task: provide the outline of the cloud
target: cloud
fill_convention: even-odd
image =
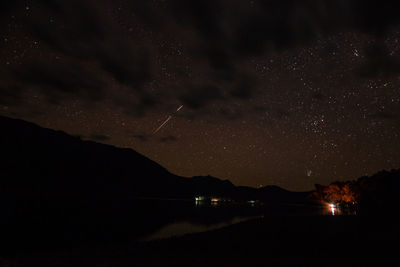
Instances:
[[[110,140],[110,137],[102,134],[91,134],[89,137],[89,138],[94,140],[97,141],[106,141]]]
[[[145,116],[148,111],[179,100],[187,107],[197,111],[216,101],[228,103],[232,101],[247,101],[266,87],[257,75],[251,75],[254,71],[243,63],[257,56],[265,56],[272,52],[281,51],[309,43],[315,40],[346,31],[368,33],[382,40],[386,33],[399,24],[398,3],[394,1],[379,2],[375,0],[303,1],[234,1],[212,0],[194,1],[174,0],[157,3],[149,1],[130,1],[124,4],[124,8],[117,10],[115,1],[63,1],[59,0],[49,1],[42,0],[33,2],[29,15],[23,14],[24,6],[6,1],[0,5],[3,14],[17,14],[23,35],[39,41],[40,47],[36,55],[6,71],[1,69],[0,77],[11,76],[14,80],[8,79],[0,85],[1,101],[17,105],[25,89],[33,87],[38,88],[54,103],[69,97],[79,97],[94,102],[106,99],[132,116]],[[367,49],[365,63],[357,70],[357,74],[367,77],[396,74],[400,72],[400,59],[390,56],[386,46],[378,45]],[[190,77],[183,71],[172,78],[164,78],[163,69],[173,70],[189,66],[193,71]],[[171,49],[179,43],[187,59],[171,56]],[[61,58],[57,61],[53,60],[56,55]],[[2,26],[7,27],[4,19]]]
[[[159,140],[161,143],[165,143],[174,142],[178,141],[178,138],[174,136],[170,135],[168,136],[167,136],[159,138]]]
[[[224,10],[219,0],[188,1],[182,0],[171,0],[170,11],[172,16],[180,25],[189,26],[189,25],[197,31],[203,38],[207,39],[211,39],[217,41],[222,38],[223,32],[221,22],[223,15]]]
[[[358,70],[358,74],[365,77],[372,78],[380,76],[391,76],[396,75],[400,73],[400,57],[390,55],[389,49],[382,43],[377,43],[366,48],[366,61],[362,64]]]
[[[223,107],[219,109],[219,113],[224,119],[233,120],[237,119],[243,116],[243,113],[239,111],[226,108],[223,108]]]
[[[182,95],[181,94],[180,99],[184,105],[189,107],[193,109],[198,109],[202,107],[203,107],[210,102],[215,100],[219,100],[223,99],[223,96],[221,91],[220,88],[210,85],[209,86],[197,87],[193,86],[186,92]]]
[[[0,104],[10,106],[16,106],[20,105],[22,101],[20,95],[22,90],[19,86],[11,85],[3,85],[5,86],[0,86]]]
[[[59,97],[58,93],[69,94],[76,94],[95,100],[101,99],[103,95],[105,87],[105,82],[101,80],[101,76],[91,70],[89,66],[86,66],[75,60],[67,59],[60,59],[62,60],[46,61],[42,60],[28,61],[14,69],[13,72],[16,81],[24,87],[37,87],[44,93],[52,98]]]
[[[143,134],[135,134],[137,135],[133,135],[133,137],[141,141],[142,142],[147,142],[150,138],[150,136]]]
[[[15,78],[2,86],[0,93],[8,98],[8,102],[16,102],[23,91],[33,87],[39,89],[53,103],[57,103],[69,98],[83,98],[90,102],[96,102],[105,98],[118,105],[119,94],[130,94],[130,102],[122,106],[123,110],[136,116],[142,116],[158,101],[145,88],[145,83],[152,79],[153,65],[149,51],[148,43],[140,40],[140,38],[132,37],[114,21],[107,8],[112,3],[92,1],[81,1],[73,0],[68,2],[58,0],[54,1],[39,1],[34,3],[28,16],[21,16],[25,34],[40,42],[39,52],[18,64],[13,64],[10,68],[0,71],[0,76],[10,76]],[[22,10],[19,5],[7,5],[9,12],[16,12]],[[18,91],[9,89],[19,86],[23,89]],[[119,90],[129,88],[130,92]],[[109,90],[111,85],[114,90]]]
[[[255,78],[250,76],[251,75],[242,75],[237,81],[230,92],[230,96],[241,99],[249,99],[253,94],[253,92],[257,86]]]

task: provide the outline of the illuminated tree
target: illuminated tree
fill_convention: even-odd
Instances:
[[[354,182],[336,182],[326,186],[316,185],[316,191],[312,193],[312,198],[331,203],[342,203],[353,204],[358,201],[358,194]]]

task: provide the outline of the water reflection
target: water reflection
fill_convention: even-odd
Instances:
[[[281,204],[283,205],[262,203],[256,200],[251,200],[239,202],[225,200],[221,198],[210,197],[210,198],[198,196],[194,200],[191,207],[188,206],[184,209],[181,208],[177,209],[178,201],[171,206],[164,209],[169,211],[169,214],[175,213],[175,216],[170,216],[171,221],[165,224],[151,232],[143,236],[138,240],[147,241],[166,238],[188,234],[208,231],[251,219],[267,216],[293,216],[316,215],[330,215],[331,211],[328,206],[312,206],[301,204]],[[335,209],[335,215],[337,210]]]
[[[126,225],[136,226],[132,228],[137,235],[134,239],[139,240],[146,241],[187,234],[207,231],[223,227],[252,218],[256,218],[262,216],[307,216],[330,215],[343,215],[343,209],[336,205],[332,207],[327,203],[323,205],[290,204],[263,203],[256,200],[249,200],[240,202],[214,197],[205,197],[199,196],[191,200],[181,201],[166,200],[162,201],[150,200],[143,201],[134,208],[136,212],[134,217],[135,221]]]
[[[160,239],[169,238],[175,236],[181,236],[186,234],[203,232],[221,228],[234,224],[252,219],[259,218],[263,216],[253,216],[251,217],[234,217],[234,218],[224,222],[220,222],[211,224],[202,224],[188,221],[178,222],[173,223],[165,226],[152,234],[141,239],[140,241],[148,241]]]
[[[233,202],[233,200],[229,198],[211,196],[196,196],[195,199],[195,204],[197,207],[204,206],[219,206],[222,204],[232,204]]]
[[[336,206],[333,204],[328,205],[330,206],[331,211],[332,215],[335,215]]]

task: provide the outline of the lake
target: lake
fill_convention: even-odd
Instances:
[[[263,217],[261,214],[260,216],[242,217],[235,217],[224,222],[220,222],[211,224],[205,224],[197,223],[189,221],[185,221],[172,223],[165,226],[153,233],[145,237],[140,239],[140,241],[149,241],[168,238],[176,236],[182,236],[182,235],[195,233],[204,232],[225,227],[234,224],[253,219]]]

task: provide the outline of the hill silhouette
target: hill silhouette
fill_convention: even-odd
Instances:
[[[196,194],[208,192],[214,193],[229,192],[234,188],[232,183],[209,177],[196,177],[189,179],[174,175],[158,164],[131,149],[121,148],[89,141],[82,140],[78,137],[71,136],[63,132],[42,128],[34,124],[19,120],[4,117],[0,117],[0,123],[2,130],[0,134],[1,154],[1,165],[2,187],[12,192],[18,192],[26,198],[45,195],[59,198],[65,196],[77,198],[103,198],[156,197],[191,197]]]
[[[131,149],[121,148],[80,139],[62,132],[43,128],[25,121],[0,116],[0,123],[2,130],[0,134],[1,153],[0,157],[1,193],[3,197],[25,199],[29,203],[47,199],[54,201],[70,203],[79,200],[87,202],[105,200],[111,201],[122,200],[139,197],[176,198],[192,198],[197,195],[207,195],[224,196],[234,198],[243,198],[260,199],[269,194],[268,198],[285,198],[291,193],[277,187],[273,190],[238,187],[227,180],[221,180],[211,176],[198,176],[190,178],[180,177],[169,172],[162,166]]]

